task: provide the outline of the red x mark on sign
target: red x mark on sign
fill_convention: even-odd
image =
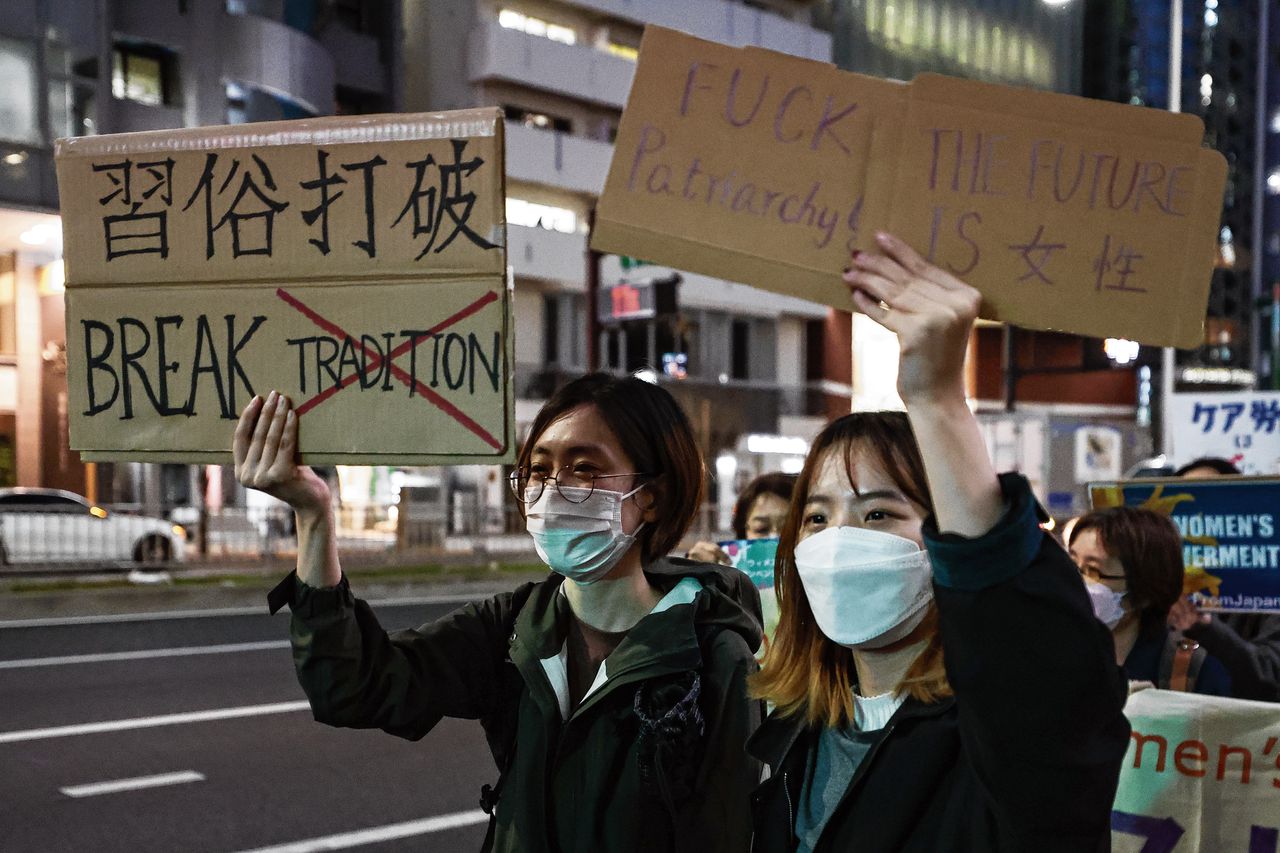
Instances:
[[[499,298],[495,292],[489,291],[472,303],[430,329],[423,336],[411,338],[389,352],[385,359],[390,362],[389,369],[393,376],[410,388],[411,395],[416,392],[495,449],[501,451],[504,447],[493,435],[440,395],[395,364],[394,360],[409,351],[419,342],[465,319]],[[356,343],[356,339],[336,324],[326,319],[282,288],[277,288],[277,296],[329,334]],[[299,417],[357,381],[362,374],[358,372],[345,377],[338,383],[299,405],[296,410]],[[357,344],[365,354],[373,357],[368,369],[380,369],[385,356],[376,350],[371,350],[361,341]]]

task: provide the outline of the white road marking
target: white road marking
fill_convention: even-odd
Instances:
[[[279,845],[257,848],[239,853],[315,853],[338,850],[397,839],[408,838],[483,823],[489,819],[487,814],[480,810],[456,813],[309,839]]]
[[[160,611],[63,617],[54,617],[8,620],[0,620],[0,629],[11,628],[62,627],[75,625],[154,621],[196,618],[211,618],[253,615],[267,615],[266,603],[255,606],[209,609]],[[498,593],[494,592],[461,593],[369,600],[369,604],[374,607],[411,606],[438,604],[461,604],[484,599]],[[288,616],[283,610],[279,616]]]
[[[6,660],[0,660],[0,670],[79,664],[140,660],[157,658],[236,653],[274,649],[290,648],[290,641],[286,640],[265,641],[190,647],[179,647],[108,653],[101,653]]]
[[[306,700],[280,703],[225,708],[148,717],[113,720],[56,727],[0,732],[0,744],[139,729],[173,725],[196,723],[309,710],[309,704]]]
[[[77,798],[194,782],[204,781],[206,777],[196,771],[182,771],[177,772],[64,787],[60,788],[60,792],[69,797]]]

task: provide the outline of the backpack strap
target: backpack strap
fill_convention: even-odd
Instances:
[[[1196,642],[1171,632],[1167,636],[1160,663],[1160,678],[1158,686],[1162,689],[1166,689],[1183,692],[1194,692],[1198,674],[1208,653]]]

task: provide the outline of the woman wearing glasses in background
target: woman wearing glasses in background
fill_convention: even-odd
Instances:
[[[482,803],[492,816],[484,850],[528,851],[746,851],[750,844],[750,794],[760,769],[744,752],[745,741],[760,721],[761,705],[748,699],[745,685],[761,635],[758,597],[744,575],[730,568],[664,558],[686,532],[701,502],[703,463],[687,419],[667,391],[642,381],[594,374],[568,384],[541,408],[511,478],[538,553],[554,573],[546,579],[468,606],[415,630],[385,633],[367,604],[353,597],[339,565],[327,487],[309,468],[295,464],[298,422],[288,400],[275,394],[249,403],[234,436],[238,480],[289,502],[296,511],[299,537],[297,570],[272,593],[272,609],[290,603],[295,667],[317,720],[336,726],[378,728],[408,739],[420,739],[444,716],[481,720],[498,766],[498,782],[483,791]]]

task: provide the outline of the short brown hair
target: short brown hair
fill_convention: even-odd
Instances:
[[[736,539],[745,539],[747,534],[746,528],[752,507],[758,498],[766,494],[775,495],[790,503],[797,479],[797,475],[778,472],[770,472],[758,476],[747,485],[739,496],[734,506],[732,524]]]
[[[815,439],[795,487],[790,510],[780,538],[775,565],[775,587],[781,619],[759,673],[751,677],[751,695],[771,701],[783,715],[803,715],[809,724],[835,727],[849,724],[853,718],[852,682],[853,660],[850,650],[828,639],[817,626],[795,566],[794,555],[809,491],[826,452],[843,452],[850,473],[857,454],[870,451],[906,496],[931,514],[932,508],[921,455],[907,417],[902,412],[857,412],[832,421]],[[921,629],[930,637],[927,645],[911,665],[898,687],[921,701],[931,702],[953,693],[946,678],[935,605],[931,605]]]
[[[686,415],[671,395],[659,386],[630,376],[620,377],[593,372],[571,381],[552,396],[540,409],[531,426],[529,435],[519,453],[517,463],[521,468],[528,468],[534,445],[549,425],[568,412],[581,406],[594,406],[620,443],[621,448],[636,470],[651,475],[645,484],[651,491],[658,516],[655,522],[642,528],[638,537],[642,547],[642,561],[646,564],[674,549],[695,518],[702,500],[705,472],[703,460]]]
[[[1170,608],[1182,595],[1184,569],[1181,538],[1176,527],[1168,517],[1148,509],[1122,506],[1092,511],[1081,517],[1072,528],[1069,545],[1073,544],[1080,534],[1087,530],[1095,530],[1102,549],[1119,560],[1123,569],[1133,609],[1142,615],[1144,621],[1164,621]]]

